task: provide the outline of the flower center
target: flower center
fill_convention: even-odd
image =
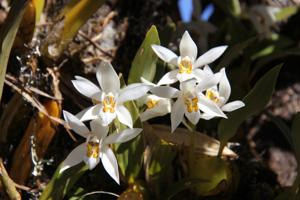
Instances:
[[[218,92],[210,89],[209,88],[206,92],[206,97],[213,101],[213,102],[218,103],[220,100]]]
[[[180,74],[184,73],[191,74],[192,72],[192,64],[191,60],[187,57],[186,57],[182,59],[179,64],[179,72]]]
[[[190,113],[193,112],[197,112],[199,110],[198,103],[198,98],[196,97],[194,98],[185,98],[184,101],[185,104],[188,112]]]
[[[150,109],[156,106],[158,102],[159,101],[151,98],[146,102],[146,104],[148,109]]]
[[[104,97],[103,104],[103,112],[107,113],[108,112],[113,113],[115,112],[115,108],[116,102],[113,95],[108,95]]]
[[[98,158],[99,156],[100,149],[99,144],[99,142],[91,141],[90,140],[87,144],[87,157],[90,158]]]

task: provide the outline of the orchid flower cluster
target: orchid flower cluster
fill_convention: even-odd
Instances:
[[[141,117],[142,120],[146,120],[155,116],[161,116],[170,112],[171,112],[171,130],[174,131],[184,119],[184,115],[192,124],[196,125],[199,122],[200,118],[207,120],[217,117],[227,118],[224,112],[230,112],[244,106],[243,101],[235,101],[228,103],[231,92],[231,88],[225,72],[224,68],[214,74],[208,65],[221,56],[228,46],[221,46],[210,49],[209,51],[197,58],[197,47],[187,31],[183,35],[181,39],[179,48],[180,52],[180,57],[170,50],[162,46],[156,45],[152,45],[152,48],[156,55],[165,62],[177,66],[178,68],[167,73],[159,80],[157,84],[154,84],[142,78],[141,81],[154,87],[150,91],[153,95],[149,95],[146,103],[149,109],[142,113]],[[179,80],[179,89],[168,86],[171,84],[178,82]],[[172,99],[176,99],[172,105]]]
[[[121,88],[120,79],[110,63],[104,62],[97,68],[96,77],[100,87],[85,78],[78,76],[72,82],[77,91],[91,100],[94,105],[74,115],[66,111],[63,111],[64,117],[70,128],[79,135],[86,138],[86,142],[79,145],[72,151],[63,162],[59,172],[61,172],[84,161],[91,170],[101,161],[105,170],[119,184],[119,176],[117,160],[111,148],[111,144],[126,142],[136,137],[142,130],[141,128],[134,128],[132,118],[130,112],[124,105],[125,102],[139,99],[144,103],[146,108],[140,115],[141,122],[152,118],[165,115],[171,112],[171,131],[173,132],[185,118],[193,124],[197,124],[201,118],[207,120],[217,117],[227,118],[224,112],[229,112],[245,106],[242,101],[235,101],[228,103],[231,91],[231,88],[228,80],[224,68],[214,74],[208,65],[221,56],[228,46],[222,46],[216,47],[197,58],[197,47],[187,31],[185,32],[180,42],[180,56],[178,56],[170,50],[164,47],[156,45],[152,45],[153,50],[159,58],[168,63],[176,66],[179,68],[167,73],[155,84],[141,77],[141,83],[135,83]],[[121,132],[117,130],[113,133],[108,134],[110,129],[111,125],[116,119],[121,123],[129,127]],[[169,86],[179,81],[179,89]],[[84,124],[88,121],[90,129]]]

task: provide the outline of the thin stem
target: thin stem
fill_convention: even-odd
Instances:
[[[87,196],[97,194],[105,194],[117,197],[119,198],[119,195],[115,194],[115,193],[103,191],[96,191],[88,193],[87,193],[81,196],[80,199],[81,199]]]

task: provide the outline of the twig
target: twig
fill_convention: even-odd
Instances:
[[[50,115],[49,114],[46,109],[37,99],[33,97],[25,90],[25,91],[21,89],[17,86],[11,82],[9,80],[5,79],[5,84],[7,84],[9,86],[24,97],[27,101],[31,103],[33,107],[37,108],[40,112],[44,114],[48,117],[55,122],[56,122],[64,126],[66,126],[66,123],[62,120],[59,118],[54,117]]]
[[[52,96],[41,90],[32,86],[26,86],[26,88],[23,87],[22,89],[27,91],[29,93],[33,92],[39,95],[46,97],[50,99],[56,100],[60,100],[62,99],[57,99],[57,98]],[[14,84],[18,84],[20,80],[16,78],[15,77],[8,74],[6,74],[5,77],[6,79],[10,79],[8,80],[14,82]]]
[[[59,80],[60,75],[58,71],[61,68],[59,67],[54,67],[53,69],[51,68],[47,68],[47,70],[52,77],[53,87],[54,88],[53,91],[55,97],[59,99],[63,99],[62,96],[62,94],[59,87],[60,79]],[[69,126],[65,124],[64,126],[67,131],[67,132],[73,141],[77,141],[73,134],[69,131],[70,127]],[[62,105],[62,101],[58,101],[60,109],[61,111]]]
[[[0,159],[0,179],[2,183],[2,185],[8,196],[11,200],[20,200],[21,198],[21,197],[16,188],[16,186],[13,180],[9,177],[7,172],[5,168],[1,158]]]
[[[89,42],[96,48],[102,52],[100,53],[102,53],[107,56],[111,58],[113,58],[113,56],[109,53],[102,49],[101,46],[88,37],[86,34],[81,31],[79,31],[78,34],[79,35],[85,39]]]

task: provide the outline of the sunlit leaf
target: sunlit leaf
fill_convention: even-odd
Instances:
[[[157,30],[155,26],[153,25],[147,33],[143,42],[136,54],[131,66],[129,75],[128,79],[128,83],[140,82],[140,78],[143,77],[148,80],[152,81],[155,75],[156,71],[156,65],[157,57],[153,51],[151,47],[152,44],[157,44],[159,46],[160,42]]]
[[[298,7],[296,6],[291,6],[289,7],[285,7],[280,10],[280,11],[275,13],[276,20],[279,21],[285,20],[291,16],[297,13],[298,9]]]
[[[282,65],[278,65],[265,74],[255,85],[252,89],[243,100],[246,106],[233,112],[228,114],[228,119],[222,119],[219,124],[218,128],[218,132],[220,139],[223,144],[226,144],[229,139],[234,136],[238,128],[242,122],[250,116],[262,110],[266,106],[270,99],[273,93],[276,83],[277,78]]]
[[[0,102],[1,100],[2,93],[3,91],[3,87],[6,71],[8,61],[12,46],[21,21],[27,4],[29,0],[20,0],[18,1],[13,1],[10,11],[8,15],[4,24],[2,25],[0,35],[0,88]]]
[[[58,167],[56,171],[52,177],[51,181],[50,181],[40,197],[40,200],[52,200],[63,199],[64,197],[72,187],[77,181],[88,169],[87,165],[83,163],[79,164],[66,170],[61,173],[59,173],[60,167]]]
[[[177,154],[177,150],[176,146],[167,142],[162,140],[157,140],[154,144],[150,144],[145,151],[144,156],[145,175],[148,183],[151,187],[151,190],[155,191],[157,195],[165,191],[166,187],[168,187],[169,183],[173,176],[175,167],[172,163],[174,159]]]
[[[35,24],[39,24],[38,23],[42,14],[45,2],[45,0],[32,0],[35,7],[35,13],[36,15],[35,20],[36,20]]]
[[[191,178],[206,180],[205,182],[201,183],[195,187],[195,191],[199,194],[204,196],[211,195],[215,195],[228,190],[231,184],[232,180],[232,172],[229,166],[229,163],[217,157],[202,156],[192,152],[189,159],[191,159],[189,165],[189,169],[190,169],[189,173]]]
[[[187,129],[181,128],[177,128],[171,135],[170,129],[171,128],[165,125],[150,125],[144,124],[144,130],[145,134],[150,135],[154,135],[160,139],[161,140],[171,144],[180,146],[187,147],[191,146],[191,137],[190,139],[191,134]],[[195,132],[194,137],[194,148],[198,155],[214,156],[214,157],[218,155],[218,153],[220,146],[220,141],[217,140],[209,136],[199,132]],[[237,155],[232,150],[227,147],[225,147],[222,152],[222,157],[233,158],[237,158]]]
[[[102,6],[105,1],[103,0],[71,0],[61,12],[59,16],[59,21],[52,27],[52,31],[48,35],[42,47],[42,53],[51,58],[55,58],[59,57],[69,42],[71,42],[73,38],[82,25],[97,11],[100,6]]]

